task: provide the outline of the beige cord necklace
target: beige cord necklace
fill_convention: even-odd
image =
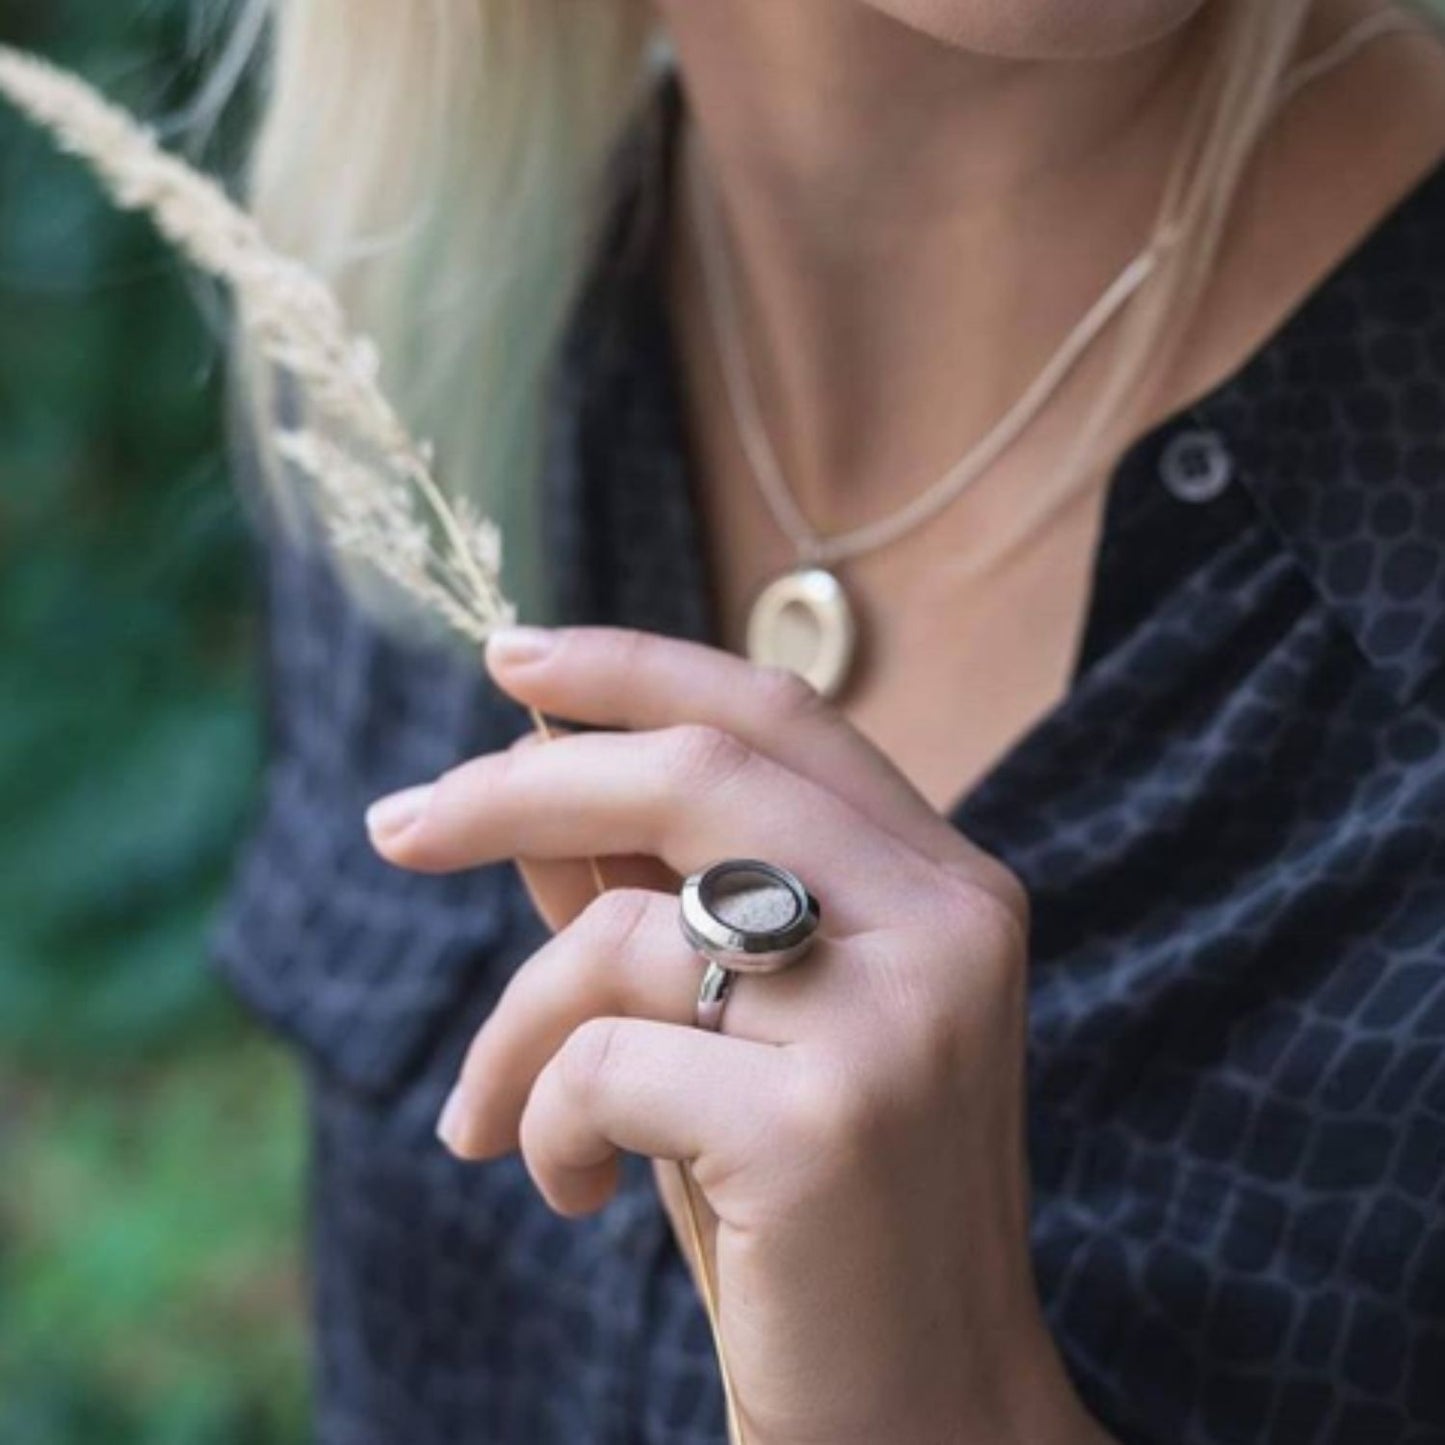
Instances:
[[[833,698],[846,690],[858,652],[859,613],[836,570],[842,564],[890,545],[933,521],[963,495],[1022,434],[1048,404],[1097,339],[1154,272],[1163,244],[1153,242],[1133,257],[1088,310],[1012,407],[940,478],[900,508],[874,521],[826,537],[812,527],[795,499],[763,421],[759,395],[742,338],[736,294],[716,202],[697,163],[686,167],[701,259],[706,308],[734,426],[750,472],[773,520],[798,555],[796,566],[764,586],[751,605],[747,628],[747,655],[758,664],[783,666],[803,677],[823,696]]]
[[[1022,394],[986,434],[934,482],[892,513],[827,537],[811,526],[788,482],[765,424],[756,380],[743,339],[736,286],[717,199],[705,175],[699,146],[691,145],[683,156],[689,200],[699,243],[705,307],[734,427],[750,473],[774,522],[796,552],[796,566],[763,586],[750,607],[746,637],[748,657],[759,664],[782,666],[804,677],[823,697],[836,698],[848,687],[859,650],[859,612],[837,571],[843,564],[891,545],[927,525],[951,507],[1014,444],[1051,401],[1094,344],[1155,271],[1164,252],[1180,238],[1174,226],[1160,225],[1150,243],[1133,256],[1084,314]],[[1419,21],[1391,10],[1371,15],[1284,76],[1276,103],[1281,106],[1314,80],[1343,64],[1370,40],[1395,31],[1420,28]]]

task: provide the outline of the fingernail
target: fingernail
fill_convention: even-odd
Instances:
[[[423,815],[433,791],[433,784],[408,789],[383,798],[369,808],[366,815],[366,825],[373,838],[382,841],[394,839],[413,825]]]
[[[491,635],[487,645],[487,657],[490,662],[508,666],[524,666],[542,661],[554,646],[554,634],[547,629],[535,627],[520,626],[500,629]]]
[[[461,1086],[457,1085],[450,1093],[439,1116],[436,1128],[436,1136],[448,1149],[455,1153],[460,1152],[463,1105]]]

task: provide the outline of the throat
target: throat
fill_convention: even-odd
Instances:
[[[977,573],[959,568],[948,538],[924,540],[837,569],[836,579],[852,610],[854,627],[847,667],[834,695],[838,706],[940,812],[948,812],[1068,695],[1086,622],[1104,498],[1101,485],[1068,511],[1054,527],[1004,565]],[[716,598],[727,645],[768,663],[788,665],[789,657],[760,655],[749,632],[761,598],[799,575],[783,561],[778,571],[759,574],[736,553],[713,556]],[[828,647],[814,618],[805,611],[778,618],[774,645],[806,650]]]

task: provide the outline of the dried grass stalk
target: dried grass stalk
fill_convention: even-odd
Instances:
[[[501,536],[490,522],[449,501],[433,475],[430,447],[414,439],[379,386],[380,361],[370,341],[351,332],[333,292],[307,268],[271,248],[254,219],[231,201],[214,181],[164,151],[143,127],[77,77],[30,55],[0,45],[0,94],[51,133],[61,148],[89,163],[120,207],[148,214],[164,236],[198,268],[226,284],[234,294],[243,324],[265,358],[299,386],[310,413],[326,426],[326,436],[309,429],[278,434],[277,452],[311,480],[315,509],[338,549],[365,562],[469,639],[480,642],[494,629],[515,620],[500,583]]]
[[[500,584],[501,540],[499,530],[464,501],[450,503],[433,475],[430,448],[413,438],[379,386],[380,359],[370,342],[351,333],[334,293],[306,267],[271,248],[254,219],[234,204],[213,181],[161,149],[148,131],[79,78],[24,53],[0,45],[0,93],[54,136],[60,147],[90,164],[120,206],[148,214],[160,230],[195,266],[231,287],[244,324],[262,355],[301,387],[309,409],[327,425],[326,435],[312,428],[278,432],[277,453],[313,482],[312,500],[336,550],[363,561],[469,640],[479,642],[515,617]],[[703,1242],[696,1194],[687,1164],[677,1164],[698,1271],[727,1399],[730,1430],[738,1445],[747,1443],[722,1339],[715,1280]],[[591,869],[599,894],[606,886],[594,860]],[[532,712],[540,734],[550,736],[544,717]]]

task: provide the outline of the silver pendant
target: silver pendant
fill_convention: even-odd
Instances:
[[[746,644],[750,659],[761,665],[782,667],[799,675],[825,698],[836,698],[848,681],[857,649],[857,626],[852,606],[839,580],[830,572],[818,567],[808,567],[783,575],[764,588],[751,607]]]

